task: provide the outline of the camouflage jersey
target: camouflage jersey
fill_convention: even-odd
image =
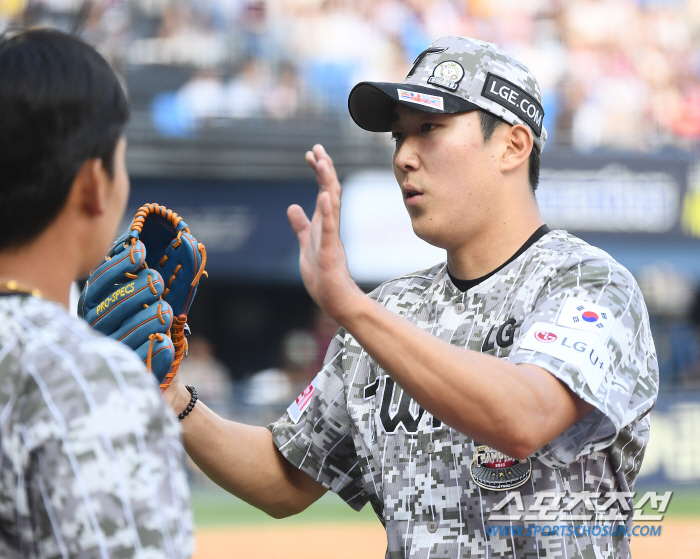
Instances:
[[[192,523],[187,485],[182,466],[183,452],[180,427],[174,415],[167,410],[154,383],[136,355],[125,346],[94,332],[83,321],[70,316],[59,305],[29,296],[4,294],[0,299],[0,555],[3,559],[26,558],[108,558],[177,559],[190,557],[193,548]]]
[[[657,363],[644,300],[632,275],[604,252],[563,231],[545,229],[502,267],[464,292],[455,287],[445,264],[389,281],[369,294],[380,304],[448,343],[517,363],[531,363],[549,371],[595,409],[529,458],[517,461],[449,427],[410,398],[344,329],[339,330],[330,346],[322,371],[280,419],[270,426],[276,446],[290,462],[333,491],[357,511],[369,502],[387,529],[387,558],[468,558],[571,559],[576,558],[617,559],[629,557],[629,537],[622,530],[631,526],[631,494],[649,436],[649,412],[655,403],[658,387]]]

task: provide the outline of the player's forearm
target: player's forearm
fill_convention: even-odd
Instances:
[[[266,428],[241,424],[226,420],[217,415],[199,401],[193,410],[182,423],[185,447],[189,455],[208,477],[225,489],[245,501],[272,516],[279,518],[295,514],[302,511],[320,497],[326,490],[308,476],[288,463],[274,445],[271,434]]]
[[[371,299],[363,297],[357,299],[353,312],[340,319],[341,323],[392,378],[415,400],[425,409],[442,421],[479,442],[487,444],[511,455],[525,456],[552,440],[577,420],[577,411],[568,398],[564,386],[554,377],[548,374],[537,376],[528,366],[518,366],[502,359],[457,347],[441,340],[391,312]]]

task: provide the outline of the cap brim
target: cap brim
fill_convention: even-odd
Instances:
[[[397,103],[422,112],[441,114],[456,114],[481,109],[479,106],[447,92],[434,88],[403,83],[361,82],[355,86],[349,94],[348,107],[351,117],[357,125],[366,130],[374,132],[387,132],[391,130],[395,107]],[[398,90],[442,97],[443,101],[443,110],[426,105],[403,100],[399,98]]]

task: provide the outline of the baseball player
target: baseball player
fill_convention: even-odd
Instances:
[[[360,83],[350,92],[349,111],[358,126],[376,132],[390,131],[395,141],[393,169],[416,236],[446,250],[446,262],[388,281],[366,297],[349,275],[339,233],[340,187],[330,158],[319,145],[306,155],[321,185],[315,211],[310,221],[299,206],[289,207],[288,216],[301,245],[300,267],[306,288],[318,305],[341,325],[317,377],[269,430],[224,422],[201,404],[183,423],[187,450],[208,474],[229,490],[277,517],[301,511],[329,488],[357,510],[369,502],[387,530],[387,557],[629,558],[629,537],[622,529],[631,525],[631,495],[649,435],[649,417],[658,389],[657,363],[644,302],[634,278],[608,254],[561,230],[551,230],[543,223],[535,200],[540,154],[546,140],[540,91],[535,78],[524,65],[492,44],[458,36],[436,41],[418,57],[402,83]],[[177,410],[190,395],[178,384],[169,395]]]
[[[91,330],[85,322],[68,314],[70,283],[95,268],[111,245],[128,199],[129,184],[125,166],[126,143],[123,132],[129,113],[124,91],[107,62],[93,49],[75,38],[57,31],[37,29],[0,36],[0,212],[4,225],[0,243],[0,544],[1,558],[96,557],[139,557],[178,559],[191,556],[193,545],[189,495],[183,468],[179,426],[140,359],[128,347]]]

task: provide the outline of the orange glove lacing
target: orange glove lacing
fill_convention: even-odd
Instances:
[[[187,320],[187,314],[182,314],[173,318],[172,328],[165,334],[171,338],[175,351],[172,367],[160,384],[161,390],[165,390],[178,371],[181,363],[187,351],[187,341],[184,331]],[[149,214],[157,214],[170,220],[176,229],[182,220],[178,214],[156,203],[149,203],[141,207],[137,212],[132,224],[131,230],[141,233],[146,219]],[[202,263],[191,284],[193,288],[200,280],[202,276],[209,277],[205,269],[207,258],[206,249],[202,243],[198,243],[197,247],[202,257]],[[161,333],[149,335],[150,341],[147,358],[147,369],[151,371],[153,348],[156,342],[162,342],[164,338]],[[181,266],[177,266],[168,282],[167,286],[159,299],[163,300],[169,291],[173,282],[179,273]],[[182,243],[181,236],[183,232],[190,234],[189,228],[185,227],[177,233],[177,239],[172,247],[177,249]],[[132,264],[135,263],[134,253],[136,238],[132,237],[131,242],[130,257]],[[161,312],[161,306],[159,303],[157,313],[160,324],[166,324]],[[158,293],[149,275],[148,282],[149,287],[154,294]],[[168,257],[164,254],[159,263],[162,268]],[[142,268],[147,268],[145,261]]]
[[[168,387],[172,379],[177,373],[183,358],[187,350],[187,340],[185,336],[184,330],[188,315],[182,314],[174,317],[170,335],[175,351],[173,363],[171,370],[165,377],[160,386],[163,392]]]

